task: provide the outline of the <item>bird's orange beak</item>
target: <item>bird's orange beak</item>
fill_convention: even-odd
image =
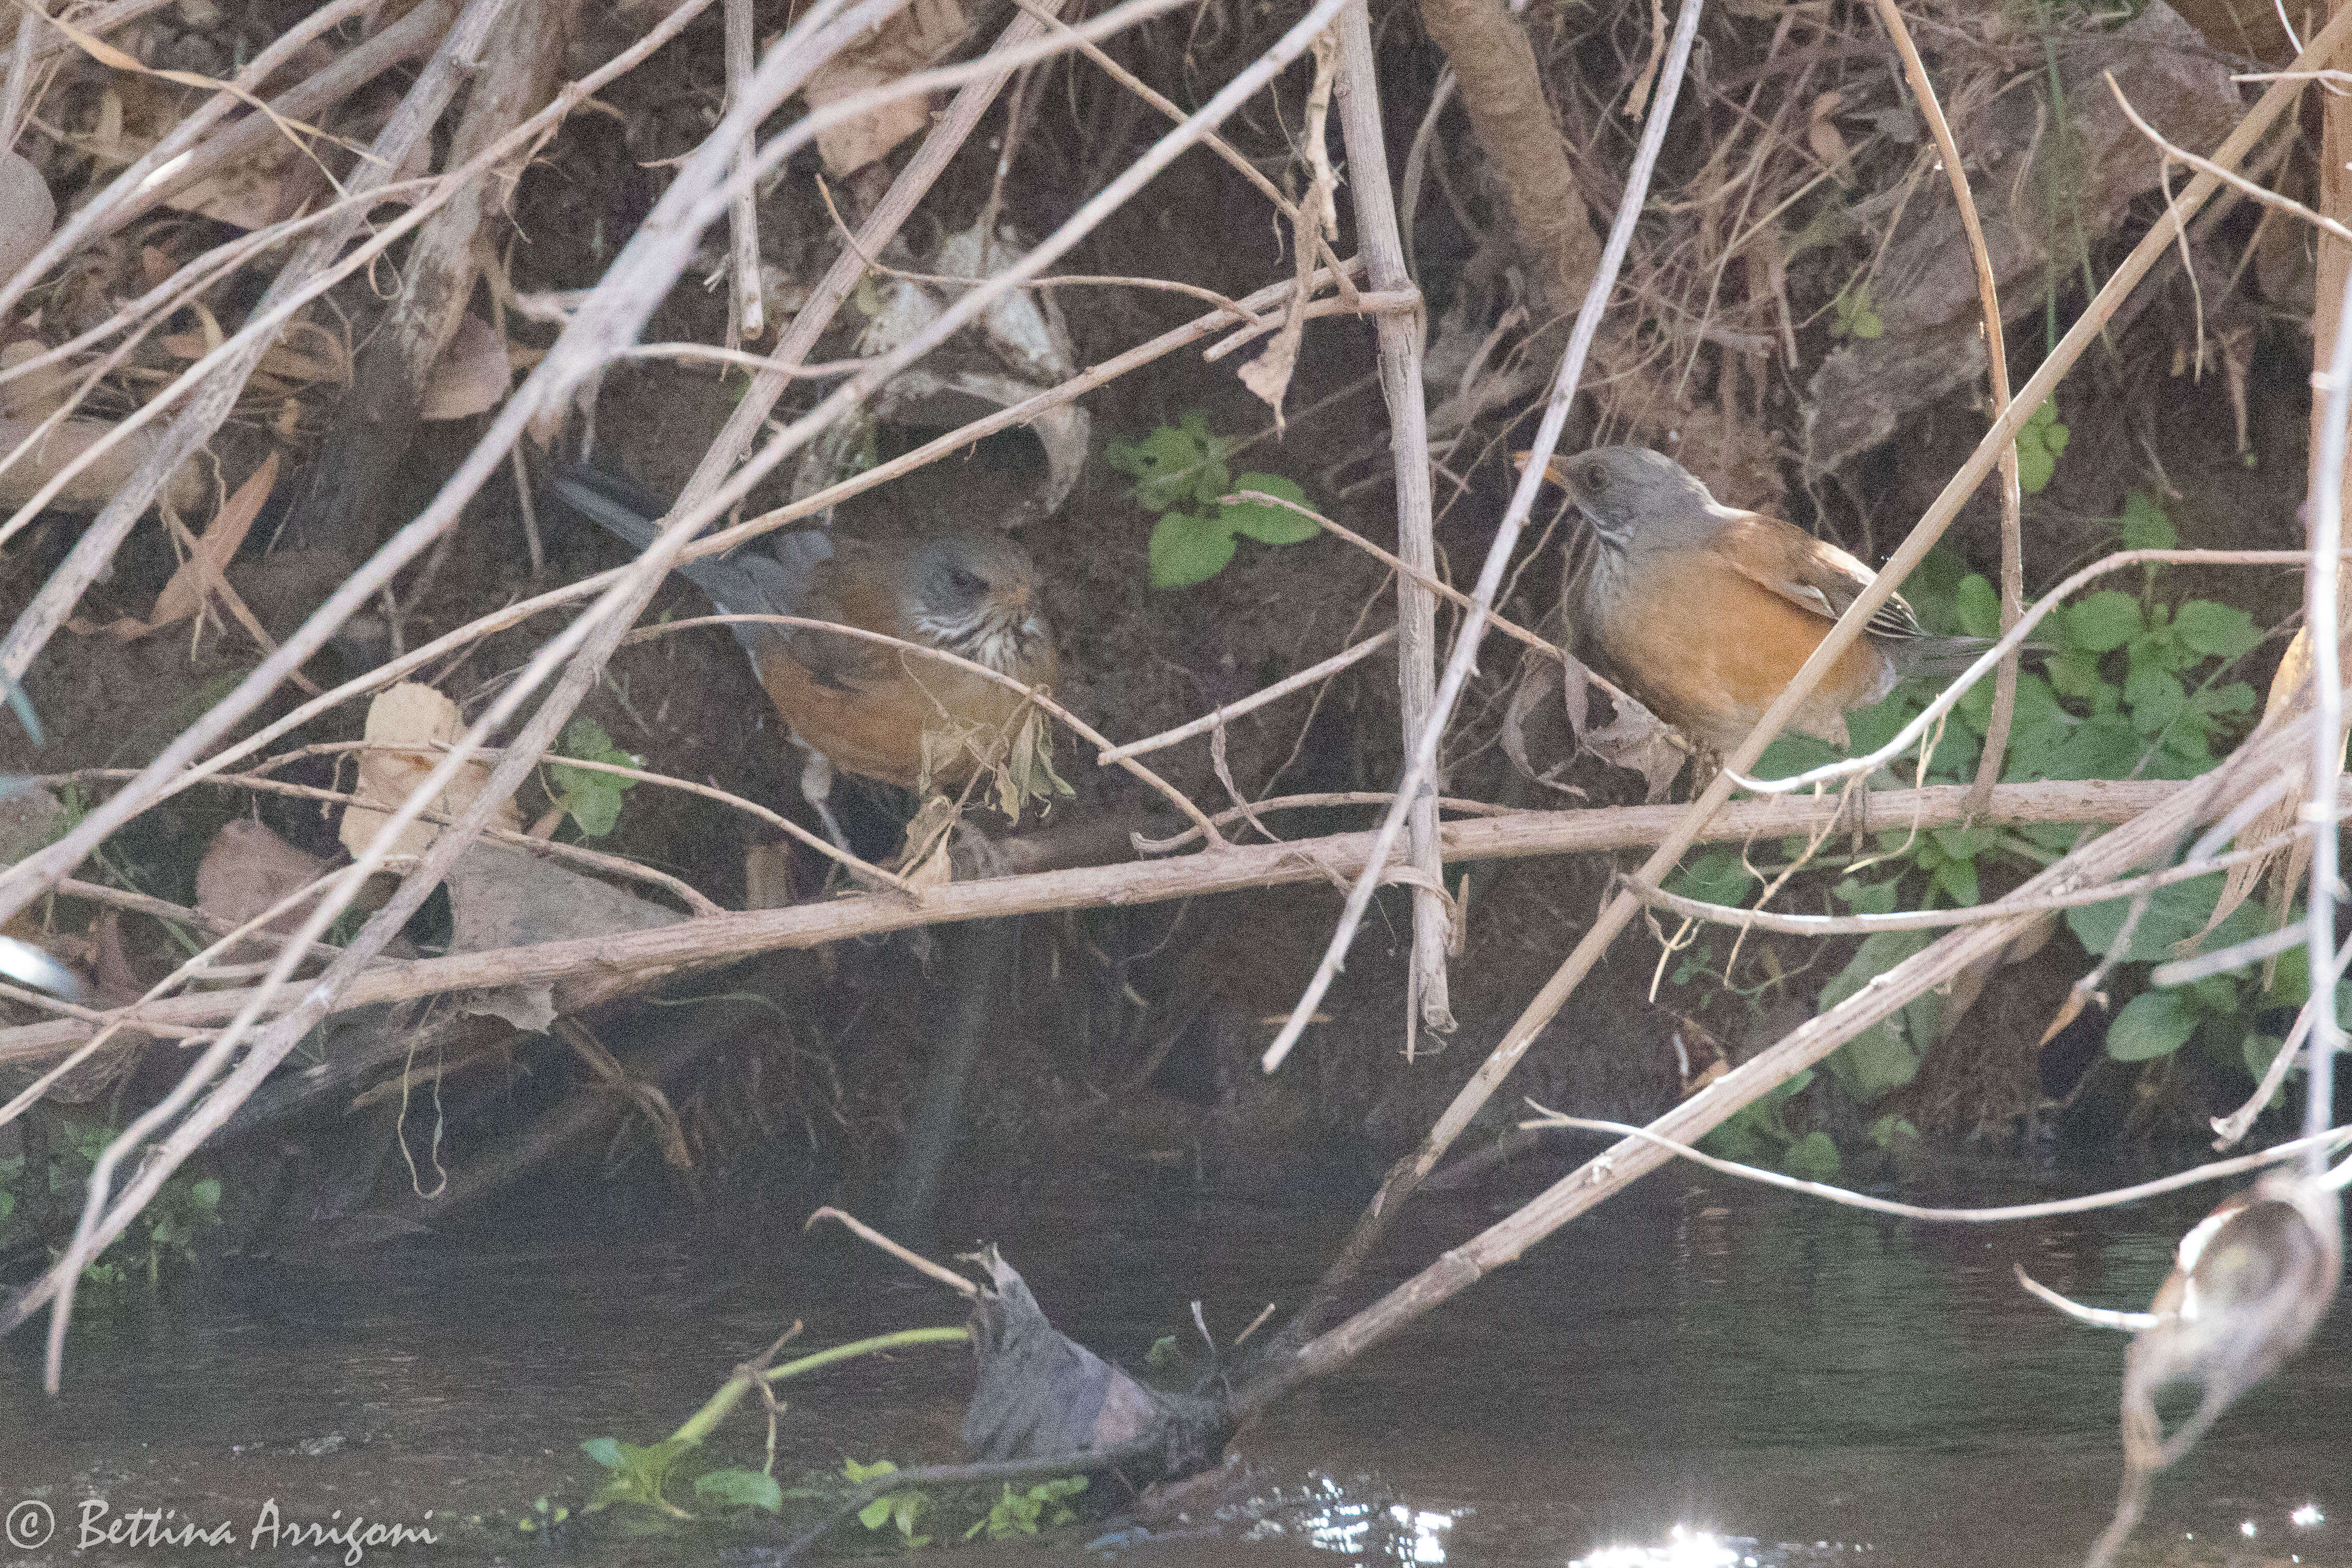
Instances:
[[[1565,467],[1567,459],[1564,455],[1555,452],[1547,460],[1545,477],[1549,482],[1565,489],[1569,488]],[[1523,473],[1532,454],[1528,449],[1513,453],[1514,472]]]

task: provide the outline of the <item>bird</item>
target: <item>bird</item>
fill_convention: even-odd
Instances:
[[[1778,518],[1718,504],[1704,483],[1663,453],[1618,445],[1549,458],[1546,471],[1590,524],[1598,546],[1580,599],[1581,619],[1633,694],[1704,750],[1719,756],[1735,750],[1875,574],[1858,558]],[[1845,714],[1880,700],[1904,678],[1958,673],[1990,646],[1988,638],[1929,635],[1898,594],[1888,598],[1792,716],[1789,728],[1843,747],[1850,743]]]
[[[837,540],[826,530],[810,529],[692,561],[679,568],[722,614],[789,615],[864,629],[957,655],[1030,688],[1051,687],[1059,671],[1053,633],[1040,604],[1039,575],[1028,552],[1003,537],[952,533],[897,540]],[[1027,695],[966,668],[868,640],[803,627],[740,624],[730,626],[772,704],[808,756],[800,785],[837,844],[843,837],[827,805],[835,768],[911,790],[954,789],[1005,758],[1027,713]],[[556,478],[554,493],[571,508],[640,550],[656,537],[656,526],[624,497],[626,483],[592,469],[575,468]]]

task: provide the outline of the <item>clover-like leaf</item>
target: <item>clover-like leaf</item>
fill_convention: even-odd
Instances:
[[[1260,503],[1243,501],[1225,504],[1221,516],[1233,531],[1267,545],[1294,544],[1316,537],[1321,531],[1313,521],[1297,512]],[[1253,490],[1305,506],[1305,493],[1295,482],[1278,476],[1254,472],[1242,474],[1233,482],[1233,490]]]
[[[2137,597],[2118,590],[2101,590],[2087,595],[2067,612],[2063,619],[2066,640],[2075,647],[2090,653],[2105,653],[2123,647],[2144,629],[2144,617]]]
[[[2036,408],[2018,431],[2016,440],[2019,461],[2021,490],[2029,494],[2041,492],[2052,480],[2059,457],[2063,454],[2070,437],[2069,428],[2058,420],[2054,400],[2046,400]]]
[[[559,763],[549,763],[551,791],[569,813],[585,837],[603,837],[613,831],[622,813],[622,796],[638,782],[605,772],[563,766]],[[600,724],[588,718],[575,718],[567,725],[558,747],[558,755],[622,766],[639,767],[642,759],[616,748]]]
[[[1970,574],[1960,579],[1954,592],[1953,609],[1961,631],[1969,636],[1993,637],[2000,633],[2000,611],[1998,592],[1982,574]]]
[[[2196,1028],[2197,1016],[2179,994],[2171,991],[2150,991],[2132,999],[2109,1024],[2105,1042],[2108,1055],[2120,1061],[2142,1061],[2170,1055],[2187,1042]]]
[[[2177,531],[2168,516],[2158,503],[2141,490],[2135,489],[2128,493],[2120,523],[2121,542],[2126,550],[2172,549],[2178,545]]]
[[[1169,590],[1194,585],[1217,574],[1233,558],[1236,548],[1233,529],[1219,517],[1171,511],[1163,513],[1151,532],[1148,552],[1150,585],[1155,589]]]
[[[2192,599],[2179,605],[2173,624],[2180,640],[2197,652],[2212,658],[2237,658],[2251,651],[2262,642],[2263,635],[2248,611],[2203,599]]]
[[[1203,415],[1198,409],[1186,412],[1177,426],[1158,426],[1140,442],[1113,441],[1105,456],[1111,467],[1137,480],[1136,500],[1146,509],[1159,513],[1192,500],[1206,505],[1231,489],[1229,470],[1223,458],[1228,444],[1213,434]]]

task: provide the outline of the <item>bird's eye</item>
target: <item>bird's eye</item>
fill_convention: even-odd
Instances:
[[[976,597],[987,588],[987,583],[983,578],[967,570],[961,568],[951,568],[950,574],[950,585],[961,595]]]
[[[1606,489],[1608,482],[1608,473],[1604,465],[1597,462],[1587,466],[1582,476],[1584,488],[1590,492],[1598,492]]]

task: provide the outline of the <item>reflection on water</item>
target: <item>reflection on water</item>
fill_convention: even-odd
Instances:
[[[1595,1568],[1813,1568],[1867,1563],[2019,1568],[2079,1562],[2114,1500],[2121,1339],[2062,1321],[2018,1291],[2014,1263],[2079,1300],[2142,1307],[2209,1198],[1991,1230],[1937,1230],[1675,1173],[1653,1178],[1337,1375],[1286,1402],[1243,1436],[1244,1479],[1150,1528],[1097,1522],[1051,1547],[1052,1559],[1141,1568],[1429,1563]],[[270,1500],[289,1517],[415,1521],[430,1510],[444,1542],[367,1561],[487,1563],[544,1548],[517,1523],[582,1505],[599,1477],[576,1447],[585,1437],[658,1438],[795,1317],[810,1347],[961,1316],[946,1294],[799,1238],[793,1214],[658,1239],[500,1248],[484,1240],[410,1245],[326,1271],[232,1262],[169,1303],[89,1313],[79,1322],[61,1405],[39,1396],[37,1334],[18,1334],[0,1353],[0,1507],[36,1499],[68,1521],[86,1500],[247,1527]],[[1130,1367],[1171,1331],[1197,1344],[1189,1303],[1226,1340],[1268,1302],[1296,1303],[1352,1212],[1242,1208],[1173,1186],[1108,1195],[1004,1186],[968,1197],[942,1233],[999,1240],[1060,1326]],[[2352,1330],[2340,1305],[2310,1351],[2224,1419],[2193,1456],[2163,1478],[2128,1563],[2185,1568],[2352,1563],[2339,1517],[2352,1505]],[[970,1362],[956,1349],[848,1365],[797,1386],[777,1436],[780,1477],[887,1456],[903,1463],[953,1458]],[[557,1558],[591,1566],[761,1561],[740,1535],[634,1539],[604,1527],[559,1532]],[[2079,1183],[1979,1167],[1906,1184],[1915,1202],[2000,1202],[2082,1189]],[[1419,1205],[1390,1247],[1397,1275],[1492,1219],[1495,1204]],[[765,1427],[747,1411],[712,1440],[710,1463],[760,1465]],[[71,1553],[63,1539],[4,1563],[160,1563],[155,1550]],[[946,1564],[982,1560],[956,1526],[921,1556]],[[238,1552],[268,1563],[341,1562],[341,1552]]]

